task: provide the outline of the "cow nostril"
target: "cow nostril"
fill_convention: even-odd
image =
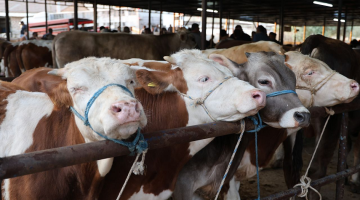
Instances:
[[[262,97],[258,94],[253,94],[253,96],[251,96],[255,99],[258,99]]]
[[[353,90],[358,89],[359,86],[358,83],[351,83],[351,85],[350,85]]]
[[[117,106],[112,106],[112,111],[116,113],[118,113],[122,111],[122,108]]]
[[[300,123],[305,121],[305,117],[302,113],[298,112],[295,112],[294,115],[295,120],[299,122],[300,122]]]

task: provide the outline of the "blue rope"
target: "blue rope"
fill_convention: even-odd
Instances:
[[[89,127],[98,135],[103,138],[107,140],[109,140],[121,145],[128,147],[129,151],[133,154],[136,150],[136,153],[140,153],[147,149],[148,145],[144,138],[144,137],[140,132],[140,127],[137,131],[135,139],[133,141],[129,142],[124,141],[116,139],[110,138],[94,130],[91,125],[88,118],[89,111],[91,107],[99,95],[107,88],[111,86],[117,86],[121,88],[127,92],[132,96],[130,97],[134,97],[134,96],[129,89],[122,85],[118,84],[108,84],[97,91],[88,102],[85,111],[85,115],[84,117],[80,114],[72,107],[70,107],[70,109],[77,117],[83,121],[85,125]]]
[[[291,93],[298,94],[293,90],[284,90],[280,91],[277,91],[266,95],[266,97],[272,97],[284,94],[288,94]]]

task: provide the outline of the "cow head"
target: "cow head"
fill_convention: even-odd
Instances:
[[[90,57],[67,64],[64,68],[51,71],[48,73],[59,76],[68,81],[58,85],[62,87],[62,91],[57,88],[59,92],[58,96],[66,96],[58,99],[67,99],[60,103],[56,102],[54,104],[64,104],[68,106],[73,106],[77,112],[83,116],[89,101],[99,89],[109,84],[119,84],[125,86],[134,94],[135,76],[133,71],[127,66],[114,59],[106,58],[98,58]],[[97,98],[89,110],[88,118],[90,123],[94,130],[110,138],[117,139],[126,139],[138,130],[138,128],[146,125],[146,118],[141,104],[127,91],[117,86],[110,86],[103,91]],[[101,140],[103,139],[95,133],[87,126],[85,126],[83,121],[76,116],[76,123],[87,142]]]
[[[286,60],[285,64],[295,73],[297,80],[297,85],[298,89],[296,91],[304,105],[308,107],[313,106],[331,106],[342,103],[347,103],[352,101],[359,93],[359,84],[355,80],[349,79],[342,75],[338,73],[334,73],[327,64],[317,59],[302,54],[299,52],[291,51],[286,53],[285,52]],[[313,96],[310,90],[306,90],[311,88],[315,90]],[[316,54],[317,49],[315,48],[311,54]]]
[[[174,67],[161,71],[154,71],[141,69],[136,72],[137,78],[140,83],[149,93],[156,94],[166,91],[175,91],[184,96],[189,116],[189,125],[205,123],[212,121],[210,115],[216,120],[229,121],[233,121],[241,119],[247,116],[256,114],[259,110],[265,106],[265,93],[255,88],[249,84],[236,78],[225,79],[234,75],[225,67],[207,58],[197,50],[184,50],[165,58]],[[202,106],[197,103],[203,98],[205,98],[209,91],[211,91],[204,102],[205,106],[208,110],[209,115]]]
[[[180,49],[179,47],[180,51],[182,49],[192,49],[196,47],[196,42],[194,37],[189,31],[185,30],[180,30],[182,31],[178,31],[178,33],[177,33],[180,38]]]
[[[248,62],[240,65],[233,62],[222,55],[214,54],[210,55],[210,58],[228,67],[232,72],[236,76],[243,80],[251,82],[249,83],[269,94],[277,91],[290,90],[295,90],[296,80],[294,73],[284,65],[284,56],[271,52],[260,52],[256,53],[246,53]],[[291,128],[308,126],[310,121],[310,113],[302,104],[296,94],[290,93],[267,98],[267,106],[260,111],[261,116],[268,125],[279,128]]]

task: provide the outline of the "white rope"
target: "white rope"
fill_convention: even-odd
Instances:
[[[318,142],[315,149],[305,174],[300,178],[300,183],[295,185],[294,188],[299,186],[300,188],[301,186],[301,193],[297,196],[300,197],[304,197],[308,200],[307,193],[308,195],[308,191],[309,187],[311,189],[319,195],[320,200],[322,200],[322,196],[321,195],[316,189],[311,186],[310,187],[311,181],[311,180],[307,175],[313,160],[315,156],[317,150],[320,143],[325,129],[330,118],[334,113],[334,111],[330,109],[325,108],[327,113],[329,114],[319,138]]]
[[[217,200],[224,183],[225,180],[228,172],[230,168],[235,155],[237,151],[237,149],[239,145],[245,130],[245,124],[244,120],[241,120],[241,125],[240,134],[239,138],[237,142],[234,150],[229,163],[225,173],[222,180],[219,188],[216,195],[215,200]]]
[[[147,151],[146,149],[143,153],[142,151],[142,161],[139,163],[137,162],[140,155],[140,153],[138,153],[129,172],[125,181],[118,196],[116,200],[119,200],[124,190],[131,175],[134,171],[134,174],[143,174],[143,171],[140,170],[145,168],[143,166],[145,158],[145,155]],[[137,167],[137,169],[134,168]],[[139,166],[140,165],[142,166]]]

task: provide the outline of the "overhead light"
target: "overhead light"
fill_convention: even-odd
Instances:
[[[338,18],[334,18],[333,21],[338,21]],[[345,20],[343,19],[339,20],[342,22],[345,22]]]
[[[314,4],[316,4],[329,7],[333,7],[333,5],[329,3],[322,2],[318,1],[313,1]]]
[[[208,9],[205,11],[210,12],[218,13],[218,11],[216,10]],[[202,8],[197,8],[198,11],[202,11]]]

